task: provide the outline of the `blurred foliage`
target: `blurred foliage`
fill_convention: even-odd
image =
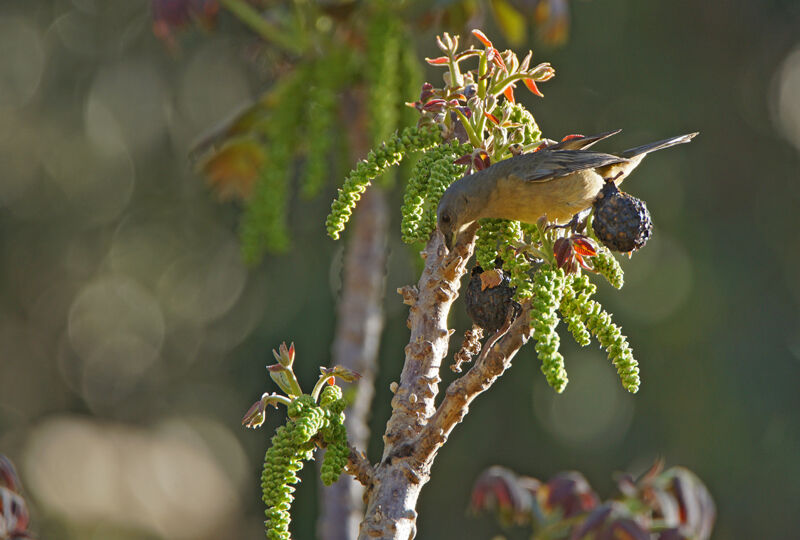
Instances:
[[[245,201],[246,210],[239,230],[246,261],[257,263],[266,252],[282,252],[288,248],[287,214],[290,183],[295,176],[293,159],[301,155],[308,158],[300,180],[304,197],[314,197],[322,187],[335,135],[331,129],[338,118],[368,132],[373,146],[389,140],[402,125],[403,89],[419,86],[419,68],[413,49],[413,28],[419,17],[464,17],[464,24],[485,12],[485,6],[475,2],[451,2],[432,8],[423,2],[331,2],[265,3],[242,0],[153,0],[154,32],[175,49],[175,32],[193,21],[206,26],[216,20],[220,6],[239,18],[264,40],[264,56],[270,58],[272,76],[277,82],[259,100],[213,130],[196,148],[200,167],[221,199],[237,197]],[[540,24],[566,28],[566,2],[545,0],[515,7],[504,1],[491,2],[489,9],[507,35],[520,42],[527,28],[525,14],[535,14]],[[366,118],[354,112],[340,94],[352,99],[354,93],[366,101]],[[395,171],[387,169],[377,181],[391,185]],[[547,80],[533,74],[535,80]]]
[[[695,474],[681,466],[663,470],[664,463],[659,461],[637,480],[628,474],[617,475],[618,497],[602,503],[583,475],[577,472],[564,472],[558,474],[545,483],[531,477],[519,476],[506,468],[495,466],[484,471],[476,481],[471,494],[471,509],[473,513],[493,511],[504,528],[512,525],[531,527],[535,540],[610,540],[619,539],[642,540],[709,540],[716,516],[716,509],[707,488]]]
[[[171,54],[154,36],[146,0],[41,0],[0,3],[0,257],[0,449],[18,465],[36,537],[68,539],[257,538],[264,530],[257,478],[263,456],[263,440],[237,428],[242,411],[263,389],[264,353],[285,338],[293,339],[314,362],[295,368],[300,381],[313,381],[329,356],[341,249],[321,233],[334,188],[327,184],[318,198],[300,204],[289,196],[288,227],[299,248],[248,273],[242,265],[235,233],[238,210],[212,201],[186,162],[196,136],[262,94],[271,66],[239,22],[220,11],[214,31],[177,33]],[[626,395],[599,350],[566,350],[571,384],[562,396],[549,390],[523,352],[509,377],[471,406],[471,420],[454,431],[421,500],[418,538],[491,537],[497,527],[488,520],[460,519],[470,494],[454,488],[495,462],[545,478],[560,470],[580,469],[601,494],[610,492],[609,470],[645,471],[658,453],[695,471],[713,492],[719,513],[715,531],[718,538],[785,538],[796,526],[800,399],[796,390],[800,359],[798,253],[786,243],[797,226],[800,115],[797,105],[799,4],[791,0],[665,3],[612,0],[571,3],[569,40],[559,49],[528,38],[525,45],[561,68],[544,101],[527,101],[546,133],[595,133],[619,127],[630,142],[698,129],[702,134],[687,151],[667,161],[644,163],[627,189],[648,202],[656,230],[647,248],[627,263],[624,290],[599,285],[598,298],[626,324],[648,383],[634,399]],[[389,412],[390,390],[407,337],[405,307],[390,296],[372,424],[383,427]],[[316,515],[314,482],[309,475],[305,488],[296,492],[294,531],[298,538],[313,538]],[[395,233],[391,238],[387,290],[415,281],[414,264]],[[416,57],[436,56],[432,29],[415,35]],[[452,319],[460,333],[471,325],[463,311]],[[491,15],[474,23],[498,36]],[[278,419],[267,418],[265,429],[274,429]],[[377,436],[369,456],[379,456]],[[745,245],[758,256],[743,256]]]

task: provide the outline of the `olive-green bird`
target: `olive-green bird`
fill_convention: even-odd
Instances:
[[[690,141],[697,133],[683,135],[633,148],[615,155],[586,150],[590,145],[620,132],[618,130],[593,136],[570,138],[537,151],[512,157],[496,163],[485,169],[466,176],[452,183],[441,198],[437,212],[437,224],[444,237],[448,249],[452,249],[456,236],[476,220],[483,218],[499,218],[534,223],[544,215],[551,222],[564,223],[593,204],[605,182],[613,180],[618,186],[642,160],[647,153]]]

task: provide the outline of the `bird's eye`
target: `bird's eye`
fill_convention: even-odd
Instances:
[[[449,223],[450,221],[450,216],[447,214],[443,214],[441,217],[441,221],[444,223]]]

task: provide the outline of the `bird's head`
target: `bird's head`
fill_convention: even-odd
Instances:
[[[440,200],[437,211],[437,227],[444,236],[445,244],[450,251],[454,247],[456,236],[476,219],[471,216],[471,209],[468,198],[459,187],[457,181],[447,189]]]

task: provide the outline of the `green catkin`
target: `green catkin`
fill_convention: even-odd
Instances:
[[[401,226],[401,233],[402,239],[407,245],[420,241],[421,236],[420,227],[430,174],[433,164],[440,158],[440,146],[430,150],[421,156],[413,168],[405,189],[403,206],[401,212],[402,217]]]
[[[531,265],[523,253],[519,252],[514,248],[515,244],[523,239],[523,224],[517,221],[498,219],[483,219],[476,244],[476,257],[479,265],[485,269],[494,268],[495,260],[499,255],[503,262],[503,269],[510,275],[510,285],[516,288],[514,299],[520,301],[529,298],[533,293],[533,285],[530,278]]]
[[[581,319],[581,313],[578,306],[581,302],[585,303],[585,299],[581,300],[573,287],[573,279],[567,279],[564,289],[564,293],[562,299],[559,309],[564,320],[567,324],[569,330],[578,344],[582,346],[588,346],[591,341],[591,335]],[[595,286],[589,282],[591,292],[587,293],[585,292],[581,293],[587,298],[593,294],[595,290]],[[588,286],[584,291],[590,288]]]
[[[463,165],[458,165],[453,162],[462,151],[467,151],[457,141],[443,147],[438,159],[432,164],[425,196],[422,215],[419,228],[422,240],[427,241],[436,226],[438,204],[442,196],[451,183],[462,176],[465,168]]]
[[[336,114],[336,80],[330,73],[329,63],[331,59],[326,57],[325,60],[317,60],[311,70],[312,78],[308,99],[306,103],[306,135],[308,147],[304,175],[302,179],[301,195],[306,198],[311,198],[318,194],[329,175],[329,166],[330,150],[334,139],[331,134],[331,129],[334,123]]]
[[[556,328],[558,323],[558,318],[556,311],[561,302],[565,283],[565,279],[563,269],[543,268],[535,273],[533,280],[533,291],[531,303],[530,319],[536,341],[535,349],[542,364],[541,369],[551,387],[560,393],[564,390],[568,382],[563,356],[558,352],[560,341]]]
[[[408,244],[419,242],[427,242],[436,225],[436,212],[440,198],[450,184],[463,175],[464,167],[453,163],[460,155],[469,151],[470,147],[452,140],[450,143],[437,146],[424,153],[412,170],[404,195],[404,203],[402,209],[401,233],[403,241]]]
[[[333,423],[324,434],[324,439],[327,445],[320,469],[320,473],[321,479],[324,485],[329,486],[337,481],[348,460],[349,452],[345,427],[341,424]]]
[[[265,163],[259,174],[252,197],[247,206],[240,225],[240,234],[243,256],[247,262],[253,264],[259,261],[265,252],[281,252],[287,249],[289,242],[287,225],[288,201],[288,185],[291,172],[296,137],[297,119],[301,114],[304,98],[304,93],[307,70],[298,69],[276,92],[268,121],[263,123],[263,133],[267,155]]]
[[[633,352],[619,326],[613,323],[611,315],[603,309],[601,305],[590,298],[596,289],[585,274],[581,276],[571,276],[571,289],[575,291],[575,299],[571,301],[567,311],[579,318],[589,332],[596,337],[601,346],[607,351],[609,359],[615,366],[624,388],[632,393],[636,393],[640,385],[640,381],[638,363],[633,356]]]
[[[321,479],[324,485],[328,486],[337,481],[348,460],[349,450],[343,412],[347,403],[343,398],[341,388],[334,385],[329,385],[323,391],[320,398],[320,407],[325,411],[326,423],[320,432],[326,445],[326,449],[320,469]]]
[[[535,244],[541,241],[541,234],[537,225],[536,224],[521,222],[520,225],[522,231],[524,235],[524,241],[529,244]]]
[[[350,217],[359,199],[372,180],[388,168],[399,163],[406,154],[417,151],[423,151],[432,147],[441,141],[441,133],[439,128],[433,124],[422,127],[413,127],[405,128],[401,134],[396,134],[386,142],[369,152],[367,158],[359,162],[354,170],[350,172],[331,207],[331,211],[326,221],[327,232],[332,239],[338,239]]]
[[[293,499],[294,485],[301,481],[297,475],[303,466],[303,461],[311,459],[314,446],[312,439],[325,425],[325,411],[315,405],[311,396],[303,395],[295,399],[289,406],[290,417],[285,426],[280,426],[273,437],[271,446],[266,453],[261,479],[262,499],[266,506],[266,537],[271,540],[289,540],[290,510]]]
[[[485,270],[494,269],[494,262],[498,255],[498,248],[503,239],[504,231],[506,227],[503,223],[508,220],[496,219],[480,219],[480,229],[478,230],[475,251],[477,263]]]
[[[591,258],[593,270],[604,277],[611,285],[617,289],[621,289],[624,284],[624,274],[621,266],[610,250],[601,246],[596,255]]]

